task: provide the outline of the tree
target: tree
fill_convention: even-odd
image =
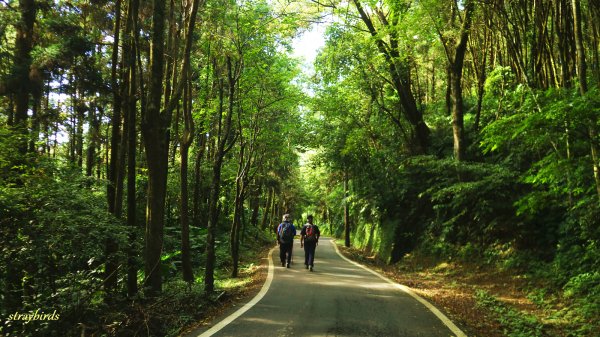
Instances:
[[[411,125],[412,143],[410,144],[412,153],[417,154],[426,153],[429,143],[429,129],[423,119],[422,113],[418,108],[412,90],[412,84],[409,59],[409,55],[401,55],[398,32],[397,26],[404,11],[408,10],[407,6],[397,3],[393,3],[385,10],[380,7],[374,8],[374,13],[378,19],[382,29],[378,30],[375,26],[371,16],[365,10],[359,0],[352,0],[364,24],[375,41],[377,47],[380,52],[385,58],[388,68],[391,83],[399,98],[403,113],[405,117]],[[382,38],[387,37],[387,41]]]
[[[225,88],[225,80],[219,77],[218,91],[219,89],[219,100],[217,113],[216,148],[214,158],[212,165],[212,177],[209,200],[208,211],[208,229],[206,255],[207,253],[204,286],[205,292],[209,293],[214,290],[214,274],[216,255],[215,250],[216,230],[218,223],[218,202],[220,191],[222,165],[225,155],[230,151],[234,144],[233,139],[234,130],[232,124],[234,109],[234,104],[236,83],[239,79],[241,68],[241,60],[236,60],[234,67],[231,57],[227,55],[219,71],[225,71],[227,78],[227,88]],[[228,97],[228,111],[224,109],[225,100],[224,99],[225,89],[227,89]]]
[[[28,116],[27,112],[30,107],[30,97],[32,84],[30,80],[30,70],[32,62],[31,53],[34,42],[34,25],[36,20],[37,6],[34,0],[19,0],[19,5],[20,19],[15,27],[16,31],[14,65],[12,86],[14,86],[15,96],[14,104],[15,109],[13,122],[15,127],[19,130],[23,137],[21,143],[18,147],[18,151],[22,154],[27,153],[27,149],[29,135]]]
[[[149,288],[150,294],[155,294],[160,292],[162,288],[162,279],[160,266],[163,237],[168,160],[169,138],[168,130],[171,123],[172,113],[176,107],[186,84],[185,75],[189,67],[196,13],[200,2],[194,1],[188,18],[182,62],[178,84],[174,93],[162,107],[164,68],[165,59],[164,52],[164,43],[166,11],[164,1],[154,1],[152,46],[150,62],[150,78],[148,104],[142,115],[142,130],[148,166],[148,203],[146,216],[145,261],[146,284]]]
[[[439,34],[444,46],[449,67],[451,95],[453,135],[454,143],[454,156],[457,161],[463,161],[465,153],[464,114],[462,87],[462,77],[464,61],[467,48],[467,44],[470,32],[473,14],[475,7],[474,1],[466,0],[464,6],[464,17],[462,27],[461,27],[458,42],[453,39],[446,39],[438,29]],[[454,42],[456,46],[450,46]],[[455,21],[453,17],[451,21]]]
[[[587,66],[585,54],[585,50],[583,44],[580,0],[572,0],[572,4],[575,42],[577,58],[577,72],[579,83],[579,89],[582,96],[585,96],[588,90],[587,81]],[[592,115],[589,122],[588,133],[590,140],[591,155],[593,171],[597,193],[600,202],[600,166],[598,144],[597,119],[597,115]]]

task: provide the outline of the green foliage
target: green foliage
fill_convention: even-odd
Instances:
[[[0,209],[3,215],[0,221],[2,248],[1,266],[0,270],[2,289],[10,289],[10,283],[15,281],[27,291],[19,307],[3,307],[2,314],[3,318],[14,311],[29,312],[39,309],[46,312],[56,310],[62,316],[61,320],[44,324],[23,324],[19,321],[10,321],[3,325],[3,334],[10,335],[19,330],[19,334],[58,335],[61,330],[70,328],[83,319],[101,303],[101,289],[103,280],[104,247],[105,242],[110,241],[125,246],[127,230],[105,210],[104,187],[84,177],[77,171],[40,157],[36,166],[29,166],[33,173],[22,175],[17,185],[0,187]],[[125,260],[123,254],[108,257],[123,265]],[[13,295],[4,291],[5,298]]]
[[[19,178],[19,175],[14,173],[21,172],[22,174],[25,167],[24,165],[25,157],[15,150],[22,139],[22,135],[13,131],[7,127],[0,125],[0,186],[12,184]]]
[[[600,328],[600,324],[597,320],[600,314],[600,272],[588,272],[574,276],[568,281],[564,287],[564,295],[568,298],[573,299],[574,304],[566,314],[567,318],[578,320],[580,324],[578,331],[582,336],[592,333]]]
[[[477,299],[478,305],[492,311],[496,316],[499,323],[501,324],[504,334],[509,337],[539,337],[544,336],[543,323],[538,320],[535,316],[524,313],[510,307],[505,304],[486,291],[478,290],[477,293]]]

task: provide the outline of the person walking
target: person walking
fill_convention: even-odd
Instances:
[[[287,262],[287,268],[290,268],[293,246],[293,241],[296,234],[296,230],[294,226],[291,221],[291,217],[288,213],[283,216],[283,222],[278,226],[277,231],[277,237],[280,248],[280,258],[282,266],[286,266]]]
[[[319,227],[313,224],[313,216],[308,214],[307,219],[308,223],[304,225],[300,233],[301,237],[300,239],[301,247],[303,247],[305,252],[305,268],[310,270],[312,273],[314,266],[314,260],[316,248],[320,236],[320,232]]]

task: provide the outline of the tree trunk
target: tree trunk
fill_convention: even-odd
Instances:
[[[218,218],[218,205],[217,205],[220,189],[221,168],[222,162],[222,156],[217,155],[213,163],[213,169],[212,167],[213,175],[210,190],[208,209],[207,241],[206,248],[206,261],[204,285],[204,291],[208,293],[214,291],[214,272],[216,259],[215,244],[216,229]]]
[[[84,141],[83,127],[85,119],[85,114],[87,107],[84,101],[84,94],[82,90],[79,90],[79,96],[76,100],[74,104],[74,108],[76,115],[76,121],[77,125],[76,134],[76,159],[77,165],[81,170],[83,167],[83,139]],[[74,96],[77,97],[78,93],[78,89],[75,89]]]
[[[180,171],[181,181],[180,197],[181,201],[180,219],[182,228],[181,237],[182,267],[184,281],[191,283],[194,281],[191,259],[189,231],[188,183],[188,161],[189,149],[193,141],[194,129],[194,125],[192,115],[192,110],[191,83],[188,83],[184,92],[184,106],[183,110],[184,128],[180,143],[181,163]],[[182,80],[187,80],[187,75]]]
[[[117,200],[118,181],[119,176],[118,171],[121,166],[119,162],[119,158],[121,139],[121,119],[122,109],[121,94],[118,83],[118,72],[119,48],[121,27],[121,0],[117,0],[115,4],[115,15],[114,36],[112,56],[111,79],[111,88],[113,95],[113,114],[111,119],[110,160],[109,166],[107,174],[108,179],[107,190],[108,211],[117,217],[120,217],[121,209],[121,199]],[[105,301],[109,301],[111,297],[110,293],[116,288],[116,265],[112,259],[117,249],[114,239],[106,238],[104,255],[106,260],[105,265],[104,279],[107,280],[104,284],[105,295]]]
[[[234,213],[232,226],[230,234],[230,249],[232,260],[232,270],[231,277],[236,278],[238,275],[239,253],[241,218],[241,212],[243,212],[243,197],[244,189],[243,182],[245,173],[244,172],[244,156],[245,144],[241,143],[238,164],[238,170],[236,180],[236,185],[234,207]]]
[[[261,186],[253,186],[251,189],[252,192],[250,202],[252,210],[252,216],[251,214],[250,224],[255,227],[259,226],[258,225],[258,220],[260,204],[260,200],[259,197],[262,189]]]
[[[44,91],[43,89],[44,83],[42,70],[32,66],[29,75],[29,79],[31,86],[32,105],[31,110],[31,132],[29,138],[29,153],[37,153],[37,144],[39,140],[41,123],[39,122],[46,117],[41,115],[42,111],[42,99]]]
[[[402,109],[403,114],[412,127],[413,132],[412,144],[409,144],[411,153],[416,154],[421,154],[426,153],[429,143],[429,135],[430,131],[428,127],[424,122],[422,113],[418,108],[411,87],[411,83],[410,70],[407,61],[401,61],[398,39],[397,38],[394,25],[386,21],[383,15],[379,15],[380,21],[390,35],[389,47],[382,39],[379,31],[375,27],[371,18],[364,10],[359,0],[353,0],[361,19],[366,25],[371,36],[375,39],[376,45],[379,50],[385,57],[393,85],[398,95]]]
[[[127,99],[127,116],[128,120],[127,139],[128,154],[127,159],[127,224],[129,228],[129,242],[127,264],[127,292],[129,297],[133,296],[138,292],[137,281],[137,269],[135,245],[137,239],[136,232],[137,227],[136,212],[137,207],[136,198],[136,144],[137,140],[136,121],[137,104],[136,103],[137,87],[136,56],[138,51],[137,46],[137,42],[139,38],[139,25],[138,20],[139,4],[139,0],[130,0],[130,10],[133,21],[133,32],[130,36],[131,46],[126,64],[129,73],[128,84],[129,85]]]
[[[233,111],[235,88],[235,83],[237,76],[232,73],[232,68],[231,59],[228,55],[226,62],[227,63],[228,89],[228,97],[229,105],[227,114],[224,125],[222,124],[224,109],[224,84],[221,78],[219,85],[219,105],[217,117],[218,122],[215,154],[213,165],[213,177],[211,185],[208,209],[208,222],[205,277],[204,284],[204,292],[211,293],[214,289],[214,272],[216,260],[215,244],[216,238],[216,228],[218,224],[219,213],[218,202],[220,192],[221,172],[224,157],[227,151],[225,147],[230,137]]]
[[[273,220],[281,217],[275,217],[278,213],[278,205],[275,188],[273,188],[272,191],[272,196],[271,200],[270,213],[268,219],[268,226],[276,233],[277,226],[278,220],[274,220],[276,221],[275,226],[273,226]]]
[[[100,127],[100,121],[97,117],[95,103],[91,103],[88,118],[89,127],[88,144],[86,152],[86,176],[91,177],[94,173],[94,168],[97,162],[96,157],[97,146],[99,137]]]
[[[452,75],[452,70],[451,66],[448,66],[446,71],[447,75],[447,82],[445,94],[446,111],[447,115],[451,115],[452,113],[452,82],[453,84]]]
[[[206,198],[205,194],[202,191],[202,178],[201,173],[202,159],[203,159],[206,147],[206,136],[202,132],[198,132],[198,149],[195,157],[194,164],[193,206],[193,223],[197,226],[204,227],[200,224],[205,224],[203,213],[201,207],[202,200]]]
[[[453,123],[454,156],[457,161],[463,161],[465,156],[464,133],[464,112],[462,92],[462,85],[461,85],[464,60],[474,8],[474,2],[470,0],[465,1],[465,16],[461,30],[460,39],[456,47],[453,60],[451,67],[452,71],[451,82],[452,115]]]
[[[108,179],[107,190],[108,208],[109,212],[114,214],[115,205],[116,183],[119,146],[120,142],[121,122],[121,102],[120,91],[118,87],[118,69],[121,17],[121,0],[117,0],[115,4],[115,14],[114,37],[111,64],[111,88],[113,96],[113,114],[111,120],[111,124],[110,157],[107,175]]]
[[[348,203],[349,195],[349,188],[348,186],[349,182],[348,173],[346,168],[344,168],[343,189],[344,187],[344,216],[345,238],[345,247],[350,247],[351,244],[350,239],[350,234],[351,228],[349,210],[349,201]]]
[[[148,295],[156,295],[162,291],[161,259],[164,223],[167,173],[168,137],[167,129],[170,123],[170,111],[161,114],[161,101],[163,88],[164,66],[164,39],[165,17],[165,3],[161,0],[154,0],[152,37],[150,67],[150,77],[148,106],[142,120],[142,128],[148,167],[148,184],[145,241],[145,251],[144,255],[146,280],[144,285],[148,287]]]
[[[163,241],[164,222],[168,172],[169,132],[171,123],[172,113],[179,103],[180,97],[185,87],[186,80],[180,80],[174,93],[161,112],[165,57],[164,51],[165,29],[165,18],[166,10],[164,0],[154,0],[151,56],[150,61],[150,76],[148,107],[143,111],[142,130],[148,167],[148,195],[146,219],[145,246],[144,258],[145,262],[146,285],[150,296],[155,295],[162,291],[161,257]],[[189,71],[189,62],[193,37],[193,29],[199,1],[195,0],[188,24],[183,63],[181,69],[182,76]]]
[[[581,15],[580,0],[572,0],[572,6],[574,23],[575,39],[575,43],[577,54],[577,73],[579,82],[579,86],[581,95],[585,95],[587,92],[587,66],[585,58],[585,51],[583,41]],[[600,168],[598,143],[597,120],[597,116],[593,115],[589,120],[588,133],[590,140],[591,160],[592,158],[593,173],[599,200],[600,202]]]
[[[271,203],[272,203],[273,189],[271,189],[273,188],[267,189],[267,197],[263,213],[263,217],[261,223],[261,229],[263,229],[263,230],[267,228],[267,224],[271,222],[268,221],[270,211]]]
[[[30,92],[31,88],[30,79],[30,69],[32,61],[31,54],[33,47],[33,42],[34,24],[36,20],[37,10],[37,6],[34,0],[19,0],[19,7],[21,16],[15,27],[16,32],[15,47],[14,82],[15,102],[15,112],[13,116],[13,122],[15,127],[22,136],[19,141],[17,151],[22,154],[27,153],[28,147],[28,115]]]

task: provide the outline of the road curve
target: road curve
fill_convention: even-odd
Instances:
[[[294,246],[294,262],[290,268],[281,267],[278,248],[271,255],[269,275],[261,292],[241,309],[212,326],[197,331],[189,336],[261,336],[333,336],[442,337],[455,336],[462,337],[467,336],[432,305],[413,293],[407,288],[394,283],[382,276],[341,256],[332,242],[322,239],[317,249],[315,261],[315,270],[310,272],[304,268],[304,253],[297,240]]]

